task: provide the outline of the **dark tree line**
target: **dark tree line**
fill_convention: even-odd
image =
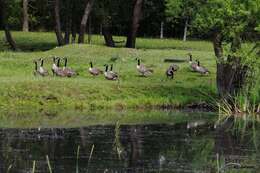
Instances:
[[[161,29],[161,23],[165,24],[163,29],[165,36],[178,37],[182,33],[175,21],[175,26],[171,25],[171,21],[167,21],[164,14],[165,6],[164,0],[151,0],[147,1],[139,0],[116,0],[112,1],[106,0],[27,0],[20,0],[20,2],[13,0],[8,0],[9,21],[9,28],[13,30],[34,31],[50,31],[55,30],[58,45],[62,45],[76,42],[83,43],[85,39],[83,33],[87,32],[97,34],[102,33],[106,44],[108,46],[114,47],[117,42],[112,35],[124,35],[128,38],[125,41],[126,47],[135,47],[135,37],[138,36],[159,37]],[[4,28],[1,23],[0,29]],[[0,16],[3,17],[2,11]]]

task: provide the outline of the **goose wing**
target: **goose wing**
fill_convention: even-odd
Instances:
[[[96,68],[90,68],[89,71],[90,74],[94,75],[98,75],[103,73],[100,69]]]

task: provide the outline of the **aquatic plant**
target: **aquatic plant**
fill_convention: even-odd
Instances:
[[[255,120],[260,122],[260,114],[259,110],[260,106],[260,103],[251,102],[247,96],[238,94],[237,96],[231,98],[231,95],[230,97],[221,99],[219,102],[217,102],[219,116],[219,120],[218,121],[220,122],[231,117],[239,118],[243,118],[244,120],[248,119]]]
[[[46,155],[46,160],[48,165],[49,173],[52,173],[52,170],[50,162],[48,155]]]
[[[124,148],[120,141],[120,123],[121,122],[117,121],[115,127],[115,137],[113,145],[113,148],[116,152],[118,156],[119,160],[121,160],[121,156],[124,150]]]
[[[36,161],[34,159],[33,164],[32,173],[35,173]]]
[[[88,170],[90,161],[91,160],[94,149],[95,145],[93,143],[90,154],[88,161],[87,168],[87,173],[88,173],[89,169]]]
[[[78,162],[79,158],[80,146],[78,146],[77,149],[77,153],[76,166],[76,173],[80,172],[79,171],[79,169]]]

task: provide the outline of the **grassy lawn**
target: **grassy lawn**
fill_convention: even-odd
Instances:
[[[192,103],[209,102],[212,97],[216,97],[215,70],[215,61],[211,43],[204,41],[189,41],[185,43],[178,40],[169,39],[165,40],[153,39],[137,39],[137,45],[138,49],[114,48],[109,48],[105,47],[101,36],[93,36],[93,45],[81,45],[75,44],[62,47],[57,47],[54,33],[28,33],[14,32],[13,35],[21,51],[17,52],[6,51],[6,46],[3,40],[3,32],[0,32],[0,70],[0,102],[1,112],[22,112],[25,114],[31,112],[46,112],[70,110],[85,111],[83,110],[118,109],[132,108],[145,109],[164,106],[182,107]],[[33,70],[34,67],[33,60],[40,57],[45,59],[45,66],[50,72],[52,62],[51,55],[68,57],[68,65],[80,73],[79,77],[73,78],[62,78],[50,76],[44,78],[33,76]],[[176,58],[188,60],[187,53],[193,53],[195,59],[200,60],[202,65],[207,67],[211,72],[209,76],[202,76],[196,73],[190,72],[188,62],[178,63],[180,69],[177,73],[174,80],[166,80],[165,71],[170,64],[163,62],[164,58]],[[93,77],[86,71],[89,67],[89,61],[93,61],[94,65],[101,68],[107,63],[111,64],[110,58],[118,55],[119,59],[114,64],[115,71],[120,74],[120,81],[106,81],[103,76]],[[153,68],[155,72],[152,76],[145,78],[139,77],[136,68],[136,57],[140,57],[143,63]],[[115,37],[117,41],[125,38],[120,37]]]

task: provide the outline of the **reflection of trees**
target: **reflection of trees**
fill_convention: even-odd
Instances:
[[[237,163],[241,165],[241,169],[259,170],[260,154],[260,146],[259,142],[260,138],[259,130],[260,132],[259,124],[255,124],[252,122],[246,122],[243,120],[230,121],[232,120],[226,122],[217,128],[217,134],[215,137],[215,152],[219,154],[222,168],[231,163]]]
[[[76,168],[76,155],[77,147],[80,146],[79,161],[79,172],[86,172],[87,168],[91,172],[104,172],[105,169],[109,172],[145,172],[151,170],[157,173],[160,168],[162,172],[166,169],[183,169],[189,172],[201,171],[206,172],[216,171],[216,153],[220,153],[220,159],[224,159],[226,163],[233,161],[239,157],[244,166],[259,164],[260,156],[259,149],[260,133],[255,133],[260,131],[259,127],[255,127],[255,132],[249,130],[241,139],[241,134],[223,130],[223,127],[214,131],[210,125],[205,124],[187,129],[187,123],[169,126],[168,125],[120,126],[117,133],[114,126],[99,126],[76,129],[43,129],[39,131],[37,129],[19,130],[10,129],[0,130],[0,172],[6,172],[10,164],[13,164],[12,172],[16,172],[29,171],[32,167],[33,160],[36,160],[36,170],[42,172],[47,172],[46,155],[50,158],[52,168],[54,173],[68,173],[75,172]],[[113,147],[117,141],[119,148],[123,148],[120,159],[117,152]],[[93,154],[88,166],[88,163],[92,145],[95,145]],[[256,146],[257,150],[253,147]]]

